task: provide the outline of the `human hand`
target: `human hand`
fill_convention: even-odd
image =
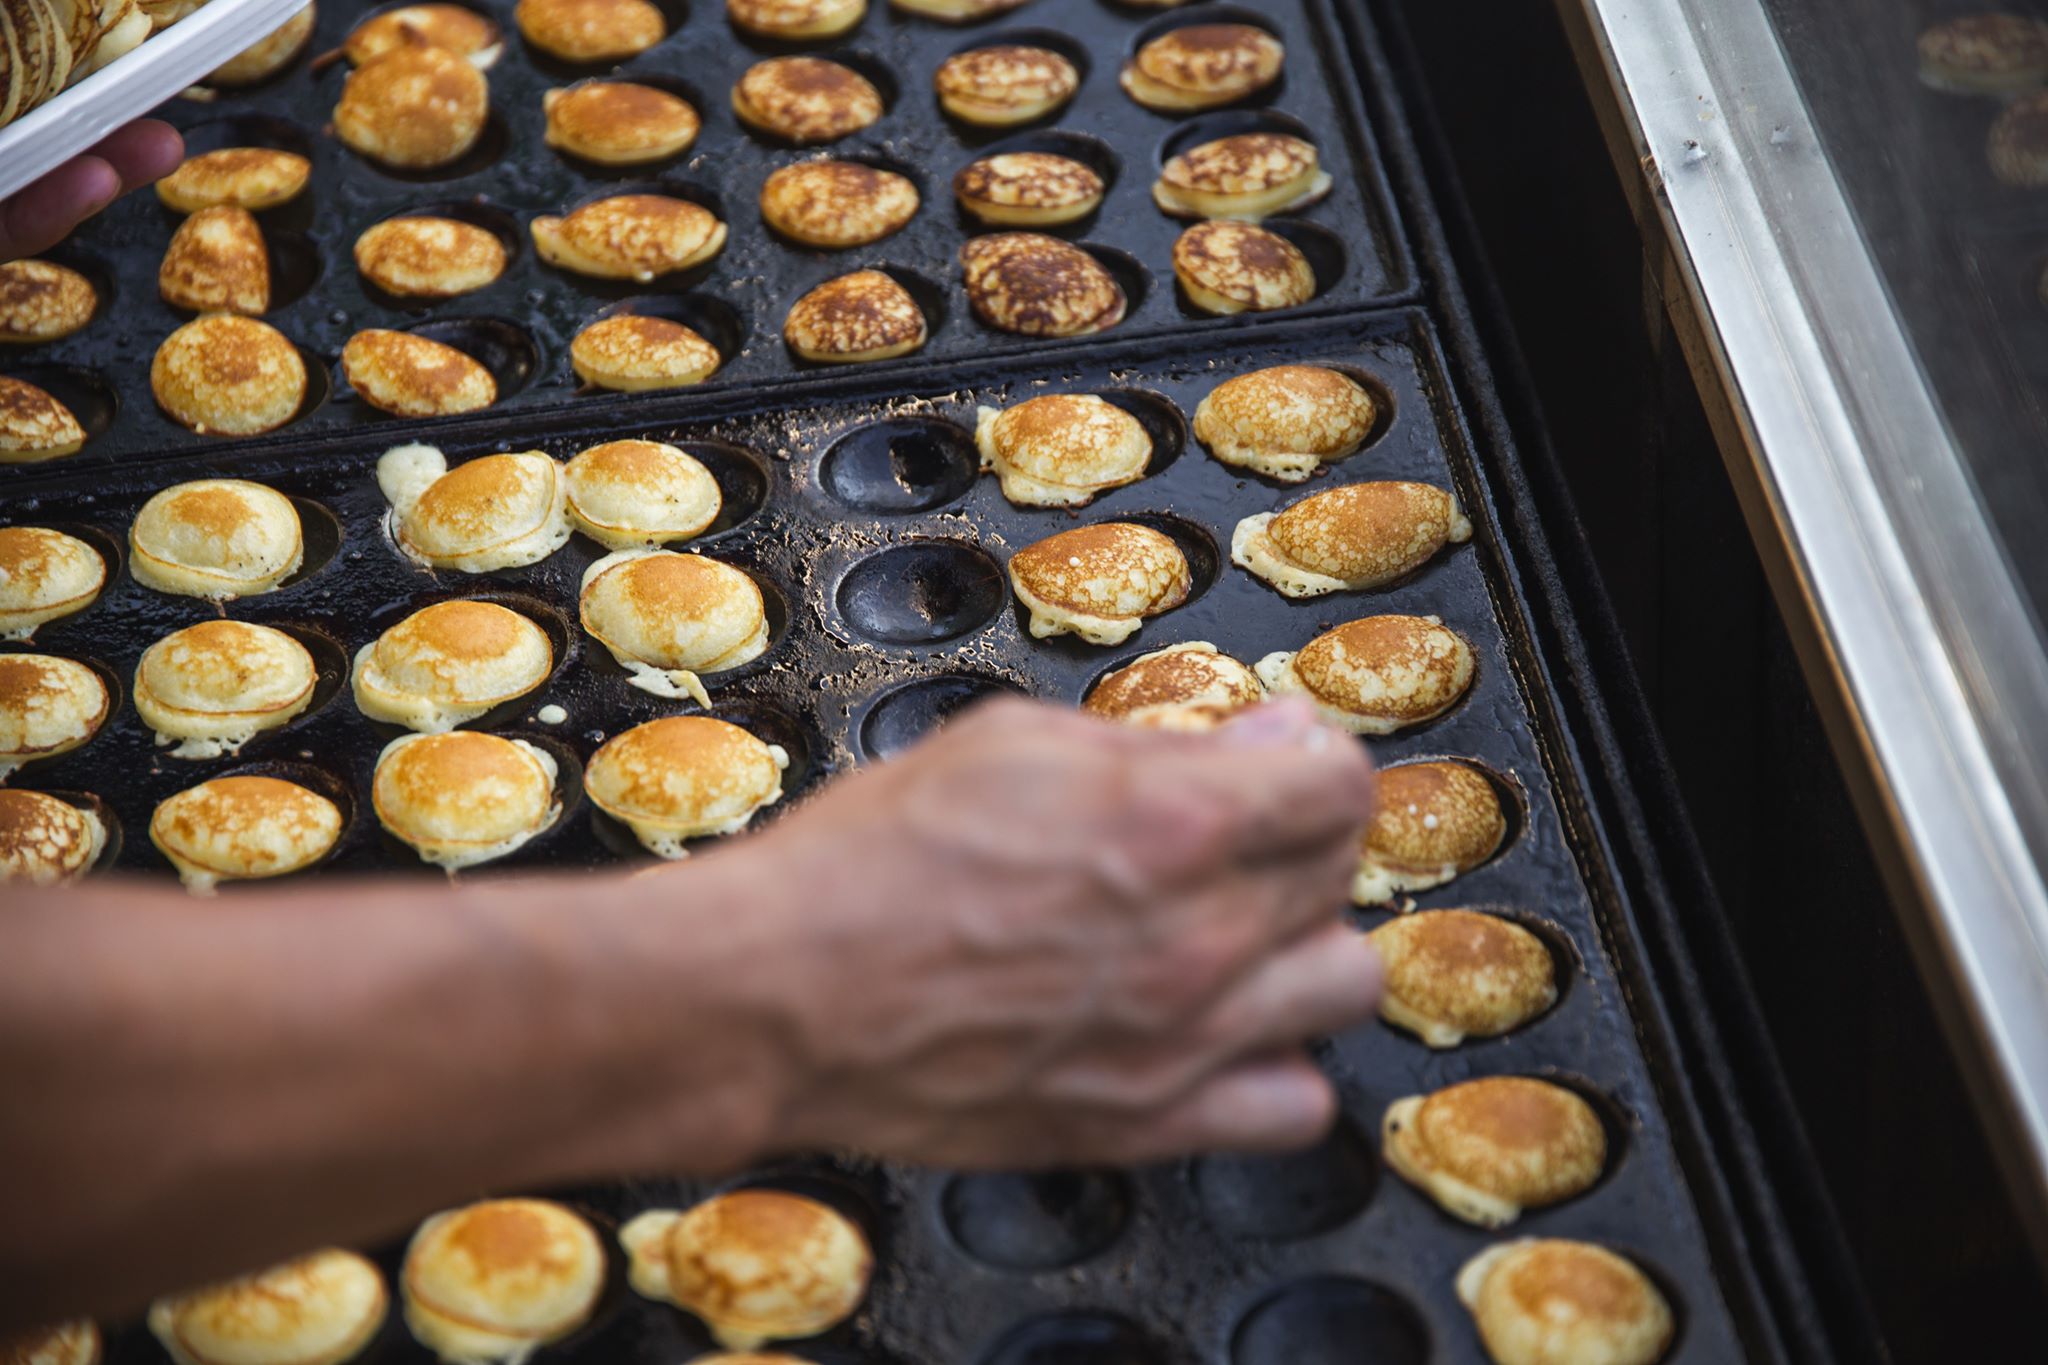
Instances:
[[[176,168],[183,156],[183,138],[167,124],[146,118],[124,126],[89,150],[0,202],[0,261],[10,261],[38,254],[57,244],[79,223],[103,210],[122,194],[152,182]]]

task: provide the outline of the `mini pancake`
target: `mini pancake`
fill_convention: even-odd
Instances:
[[[1139,630],[1144,619],[1178,607],[1191,592],[1192,574],[1184,554],[1171,538],[1147,526],[1107,521],[1062,532],[1021,549],[1010,559],[1009,574],[1015,593],[1030,613],[1030,632],[1037,640],[1071,633],[1091,644],[1109,646],[1122,643]]]
[[[1360,906],[1391,904],[1399,894],[1439,887],[1488,861],[1499,849],[1508,832],[1505,814],[1493,783],[1469,764],[1452,761],[1411,762],[1380,770],[1379,803],[1371,823],[1361,837],[1358,868],[1353,879],[1351,897]]]
[[[1107,188],[1098,172],[1078,160],[1043,152],[1013,152],[984,157],[963,168],[954,179],[954,194],[962,209],[986,225],[1001,227],[1047,227],[1073,223],[1098,209]]]
[[[106,832],[97,814],[44,793],[0,788],[0,884],[21,883],[44,888],[73,881],[89,872],[105,846]]]
[[[971,49],[948,58],[937,70],[933,83],[943,111],[975,126],[996,127],[1021,125],[1049,116],[1069,102],[1079,88],[1081,74],[1067,57],[1047,48],[1022,45],[999,45]]]
[[[1288,239],[1254,224],[1228,221],[1207,221],[1188,228],[1174,245],[1173,260],[1176,279],[1192,304],[1208,314],[1224,316],[1247,312],[1267,312],[1299,306],[1313,300],[1317,285],[1313,269],[1301,251]]]
[[[427,606],[394,625],[357,653],[351,677],[357,709],[372,719],[401,725],[423,733],[441,733],[479,718],[498,705],[533,692],[545,683],[554,665],[554,649],[546,633],[526,616],[494,603],[456,599]]]
[[[921,200],[914,183],[903,175],[854,162],[826,159],[801,162],[775,170],[764,183],[758,199],[763,218],[774,230],[802,244],[825,249],[842,249],[870,244],[903,229],[918,212]]]
[[[826,281],[795,301],[785,321],[784,338],[790,349],[802,359],[818,363],[848,364],[873,362],[901,357],[921,349],[929,335],[926,319],[916,301],[896,279],[881,270],[863,270]]]
[[[1655,1285],[1627,1258],[1590,1243],[1551,1239],[1524,1239],[1492,1246],[1467,1262],[1456,1277],[1457,1294],[1470,1312],[1488,1354],[1497,1365],[1549,1365],[1559,1361],[1596,1362],[1600,1365],[1655,1365],[1669,1349],[1676,1330],[1671,1308]]]
[[[93,737],[106,721],[111,705],[107,687],[95,670],[74,660],[34,653],[0,653],[0,782],[28,762],[54,757],[79,748]]]
[[[743,728],[709,716],[671,716],[644,723],[610,739],[596,751],[586,767],[585,788],[593,804],[629,828],[641,844],[661,858],[675,860],[688,856],[688,840],[732,834],[744,829],[759,810],[780,800],[789,756],[781,747],[765,743]]]
[[[446,166],[468,153],[481,137],[490,108],[487,79],[470,61],[442,47],[414,44],[396,47],[350,72],[333,113],[333,129],[343,143],[371,160],[396,168],[422,170]]]
[[[975,436],[983,470],[997,474],[1005,497],[1019,506],[1074,507],[1085,505],[1102,492],[1142,480],[1154,453],[1153,442],[1144,425],[1120,407],[1091,394],[1047,394],[1001,410],[981,407]]]
[[[1175,28],[1146,43],[1124,67],[1119,80],[1126,93],[1143,106],[1162,113],[1196,112],[1238,102],[1262,91],[1280,78],[1286,53],[1280,41],[1262,28],[1241,23],[1194,24]]]
[[[1453,1216],[1482,1227],[1501,1228],[1514,1221],[1524,1209],[1545,1207],[1581,1195],[1600,1178],[1607,1158],[1606,1134],[1598,1116],[1582,1097],[1561,1086],[1525,1077],[1488,1077],[1393,1101],[1382,1122],[1382,1152],[1390,1167]]]
[[[1319,636],[1297,652],[1275,652],[1255,665],[1261,678],[1273,694],[1307,694],[1329,721],[1357,734],[1386,735],[1437,718],[1461,700],[1472,684],[1475,663],[1469,643],[1434,617],[1380,615],[1347,622]]]
[[[893,8],[900,12],[953,24],[974,23],[1010,12],[1028,4],[1031,0],[892,0]]]
[[[421,3],[391,9],[361,21],[351,33],[343,49],[350,62],[359,67],[394,50],[423,44],[439,47],[465,59],[481,70],[493,66],[503,50],[502,34],[496,22],[467,6],[448,3]]]
[[[295,418],[306,395],[307,370],[299,350],[275,328],[257,319],[210,313],[188,322],[165,339],[153,358],[149,377],[156,400],[170,418],[202,435],[252,436],[280,427]]]
[[[665,37],[666,25],[659,8],[645,0],[518,0],[513,18],[527,41],[547,54],[573,64],[624,60],[649,49]]]
[[[138,514],[129,531],[130,570],[141,585],[166,593],[222,600],[270,592],[299,568],[303,561],[303,530],[298,512],[291,500],[262,485],[242,480],[208,479],[175,485],[153,495]]]
[[[85,609],[99,597],[107,578],[107,563],[89,543],[55,529],[27,527],[0,527],[0,640],[27,640],[39,626]]]
[[[1916,43],[1921,81],[1933,89],[1965,94],[2010,95],[2021,93],[2048,83],[2048,24],[2028,16],[1995,13],[1956,17],[1924,29]]]
[[[138,3],[132,3],[128,0],[106,0],[108,11],[115,13],[112,22],[103,22],[103,32],[88,65],[88,74],[97,71],[133,50],[153,32],[152,21]]]
[[[352,252],[359,272],[373,285],[399,297],[447,298],[484,288],[498,279],[507,266],[507,251],[497,235],[473,224],[442,216],[397,217],[371,226],[357,238]]]
[[[717,479],[699,460],[674,446],[648,440],[628,439],[604,443],[582,451],[565,468],[568,513],[575,527],[612,550],[654,546],[698,536],[715,522],[723,509],[723,495]]]
[[[470,355],[450,345],[410,333],[384,329],[366,329],[353,334],[342,350],[341,365],[345,379],[360,399],[385,412],[407,417],[447,416],[481,410],[497,400],[497,383],[490,371]]]
[[[167,304],[193,312],[225,312],[256,316],[270,307],[271,281],[268,252],[258,221],[247,209],[226,205],[201,209],[188,216],[174,233],[161,261],[158,277],[160,295]]]
[[[1469,1037],[1491,1038],[1513,1031],[1548,1010],[1557,998],[1555,965],[1548,949],[1532,932],[1497,916],[1461,909],[1419,911],[1390,920],[1367,934],[1385,965],[1385,986],[1378,1012],[1385,1021],[1413,1032],[1430,1048],[1453,1048]]]
[[[318,678],[311,654],[292,636],[270,627],[228,620],[209,620],[173,633],[151,645],[139,662],[133,683],[135,708],[144,721],[156,731],[158,746],[171,746],[174,757],[204,760],[235,752],[257,733],[287,724],[309,707]]]
[[[394,507],[394,537],[401,551],[426,566],[479,573],[537,563],[561,547],[571,534],[561,467],[544,453],[531,451],[483,456],[448,470],[443,460],[437,473],[431,461],[420,461],[402,478],[386,478],[390,451],[379,464],[379,482]]]
[[[713,1197],[685,1211],[654,1210],[633,1219],[620,1229],[619,1239],[630,1260],[631,1285],[644,1296],[677,1305],[701,1318],[719,1344],[738,1350],[752,1350],[769,1340],[814,1337],[851,1317],[865,1296],[874,1265],[872,1252],[860,1228],[829,1206],[796,1194],[770,1189],[744,1189]]]
[[[732,102],[736,116],[748,126],[799,145],[838,140],[872,125],[884,114],[884,101],[878,89],[865,76],[839,63],[812,57],[794,56],[767,59],[750,68],[733,87]]]
[[[177,1365],[339,1365],[363,1351],[382,1325],[389,1305],[383,1279],[373,1264],[355,1253],[326,1249],[249,1276],[183,1295],[159,1299],[150,1307],[149,1326]]]
[[[603,1289],[606,1272],[603,1246],[589,1222],[560,1204],[531,1199],[504,1199],[481,1202],[436,1215],[422,1223],[408,1249],[401,1275],[406,1320],[417,1340],[451,1362],[523,1361],[537,1349],[570,1334],[590,1319]]]
[[[177,870],[184,885],[196,895],[210,895],[220,881],[271,878],[299,871],[323,859],[339,838],[343,823],[341,812],[330,800],[298,784],[266,776],[231,776],[204,782],[170,797],[157,806],[150,822],[150,839]]]
[[[1168,160],[1153,190],[1154,200],[1163,211],[1176,216],[1251,221],[1305,207],[1325,197],[1333,185],[1332,177],[1321,168],[1317,146],[1304,139],[1278,133],[1247,133],[1203,143]]]
[[[2009,105],[1992,126],[1987,140],[1987,154],[1991,168],[1999,180],[2012,186],[2033,187],[2048,185],[2048,90],[2022,96]]]
[[[98,300],[95,288],[85,276],[67,267],[35,258],[0,263],[0,341],[31,344],[57,340],[83,329],[95,313]]]
[[[582,626],[629,672],[632,685],[659,697],[688,698],[710,705],[700,675],[728,671],[760,657],[768,648],[770,633],[765,601],[759,585],[745,572],[705,556],[643,549],[618,551],[593,562],[583,577],[578,608]]]
[[[1221,383],[1197,406],[1193,432],[1218,460],[1288,483],[1303,482],[1322,466],[1354,455],[1371,436],[1379,412],[1370,391],[1347,376],[1322,366],[1284,365],[1255,371]]]
[[[73,454],[82,447],[87,434],[70,409],[41,387],[20,379],[0,375],[0,464],[32,463]]]
[[[551,754],[528,743],[481,732],[460,730],[437,734],[408,734],[393,741],[379,755],[372,783],[372,804],[382,827],[413,849],[423,861],[454,872],[508,855],[551,826],[561,812],[556,793],[557,766]]]
[[[99,1365],[102,1356],[103,1342],[98,1327],[90,1320],[77,1320],[30,1331],[0,1341],[0,1365]]]
[[[1207,642],[1191,642],[1172,646],[1143,656],[1098,681],[1083,703],[1083,710],[1103,718],[1145,728],[1190,732],[1212,731],[1236,713],[1263,700],[1266,691],[1251,668]]]
[[[1002,331],[1028,336],[1065,338],[1105,331],[1123,320],[1128,305],[1124,291],[1113,275],[1091,253],[1054,237],[1017,231],[971,238],[960,250],[967,293],[976,314],[985,324]]]
[[[1431,485],[1408,482],[1372,482],[1342,486],[1311,495],[1279,513],[1261,513],[1240,521],[1232,536],[1232,561],[1272,585],[1285,596],[1304,599],[1338,591],[1371,589],[1395,581],[1423,565],[1447,544],[1469,541],[1473,529],[1450,494]]]
[[[299,56],[311,37],[316,15],[316,6],[310,3],[294,15],[281,26],[216,69],[206,78],[206,85],[218,87],[237,87],[256,84],[277,74]]]
[[[689,386],[708,380],[720,367],[723,359],[717,348],[695,330],[679,322],[652,315],[622,314],[595,321],[576,335],[571,344],[572,368],[585,382],[614,391],[640,391]]]
[[[844,34],[859,24],[867,12],[867,0],[727,0],[727,16],[735,27],[757,36],[786,41],[806,41],[826,39]]]
[[[639,165],[663,160],[686,152],[699,136],[702,120],[693,106],[681,97],[655,87],[627,81],[593,81],[565,89],[552,89],[543,94],[547,145],[603,165]]]
[[[160,201],[175,211],[189,213],[214,206],[235,206],[255,212],[280,205],[296,197],[305,187],[311,175],[311,162],[302,155],[267,147],[229,147],[189,157],[175,170],[155,183]]]
[[[532,235],[541,257],[553,266],[596,278],[651,281],[662,275],[689,269],[715,257],[727,243],[727,227],[710,210],[687,200],[657,194],[630,194],[607,197],[583,206],[562,217],[542,216],[532,222]]]

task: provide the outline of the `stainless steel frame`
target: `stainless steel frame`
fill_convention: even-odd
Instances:
[[[1654,256],[1668,306],[1719,431],[1721,448],[1873,836],[2039,1247],[2048,1257],[2048,813],[2048,652],[1834,174],[1759,0],[1558,0]]]

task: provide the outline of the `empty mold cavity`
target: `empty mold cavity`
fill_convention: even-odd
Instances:
[[[888,690],[873,703],[860,727],[860,746],[865,757],[878,761],[893,758],[941,729],[957,715],[980,702],[996,697],[1025,695],[1019,686],[1003,680],[971,675],[949,674],[915,680]]]
[[[345,534],[337,516],[323,504],[296,495],[289,497],[300,522],[302,551],[300,566],[279,583],[279,590],[290,588],[313,576],[330,563],[338,552]]]
[[[112,426],[118,414],[119,402],[114,387],[96,371],[75,365],[31,363],[7,366],[6,376],[34,385],[48,393],[71,412],[85,432],[86,449]]]
[[[1168,398],[1151,390],[1131,388],[1106,388],[1093,391],[1097,396],[1130,414],[1144,427],[1152,443],[1152,455],[1145,471],[1147,478],[1161,474],[1185,451],[1189,438],[1188,423],[1178,407]]]
[[[1322,1234],[1344,1225],[1363,1211],[1375,1190],[1376,1166],[1370,1146],[1349,1119],[1342,1119],[1320,1143],[1303,1151],[1277,1155],[1211,1155],[1195,1161],[1189,1178],[1210,1222],[1230,1236],[1289,1242]]]
[[[288,120],[250,113],[233,115],[200,123],[182,132],[187,159],[227,148],[252,147],[276,149],[314,160],[315,139],[301,126]]]
[[[321,278],[323,265],[319,246],[303,232],[282,228],[265,228],[263,233],[270,271],[270,289],[269,312],[277,312],[309,294]]]
[[[721,366],[730,364],[744,348],[746,337],[746,324],[739,311],[723,300],[704,294],[679,292],[671,294],[632,294],[602,309],[591,318],[591,322],[624,315],[657,317],[689,327],[713,346],[721,357]]]
[[[1366,1281],[1322,1276],[1297,1282],[1270,1294],[1243,1318],[1233,1336],[1230,1361],[1235,1365],[1420,1365],[1430,1358],[1428,1331],[1416,1310],[1394,1292]]]
[[[1008,595],[1003,569],[986,551],[965,542],[947,539],[920,539],[893,545],[856,562],[841,581],[836,595],[840,615],[855,632],[869,640],[892,645],[933,646],[976,631],[998,616]]]
[[[981,1365],[1163,1365],[1168,1358],[1164,1350],[1135,1324],[1122,1317],[1100,1312],[1068,1312],[1030,1319],[1004,1333],[984,1356]]]
[[[938,418],[899,415],[857,426],[837,438],[820,459],[818,475],[822,487],[835,501],[859,511],[899,515],[929,511],[958,500],[972,489],[980,473],[980,458],[973,435],[957,423]]]
[[[1063,1268],[1083,1262],[1109,1246],[1128,1225],[1133,1200],[1128,1181],[1121,1175],[1105,1172],[1070,1171],[1027,1174],[957,1175],[945,1186],[940,1204],[947,1228],[956,1242],[975,1259],[1003,1269],[1028,1272]]]

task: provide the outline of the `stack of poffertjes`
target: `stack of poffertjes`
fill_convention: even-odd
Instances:
[[[29,112],[76,82],[137,48],[149,36],[200,7],[204,0],[0,0],[0,127]]]

